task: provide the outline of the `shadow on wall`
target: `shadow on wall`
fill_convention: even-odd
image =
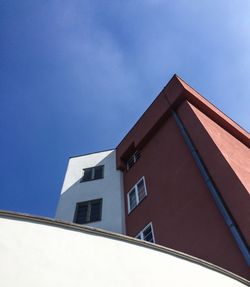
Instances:
[[[75,166],[71,162],[72,166],[68,170],[65,176],[66,181],[70,174],[79,173],[79,177],[76,181],[72,184],[61,194],[56,213],[56,219],[73,222],[77,203],[102,198],[103,202],[102,207],[102,221],[101,225],[97,222],[91,225],[116,232],[122,232],[121,228],[123,215],[122,216],[123,204],[123,195],[121,191],[122,190],[121,175],[120,171],[116,170],[115,155],[115,151],[112,151],[102,159],[89,166],[80,163]],[[83,172],[80,173],[83,169],[94,167],[100,165],[104,165],[104,178],[81,182],[80,181],[83,175]],[[73,163],[78,160],[81,161],[81,158],[72,158]],[[83,158],[82,161],[84,163]]]
[[[60,209],[60,205],[64,202],[68,202],[69,204],[68,208],[73,209],[75,209],[76,205],[75,203],[74,206],[70,206],[70,204],[73,200],[78,198],[77,193],[81,192],[79,193],[82,195],[81,200],[81,202],[85,200],[84,196],[84,192],[89,192],[89,188],[93,189],[92,188],[93,185],[96,185],[96,181],[98,181],[102,180],[106,178],[106,174],[105,167],[107,163],[111,158],[113,153],[112,152],[109,154],[104,158],[100,161],[93,165],[84,167],[81,170],[81,177],[77,180],[69,187],[62,193],[61,192],[56,212],[56,218],[60,219],[57,215],[63,211],[61,210]],[[83,171],[85,168],[89,168],[94,167],[100,165],[104,165],[104,178],[96,180],[92,180],[84,182],[80,182],[83,176]],[[77,156],[76,158],[70,158],[70,160],[77,160]],[[65,181],[67,174],[67,170],[64,180]],[[100,194],[100,198],[102,196],[101,192]],[[92,198],[90,199],[94,199],[96,198]],[[98,196],[96,199],[99,198]],[[88,200],[87,197],[86,200]],[[72,220],[73,222],[73,217]]]

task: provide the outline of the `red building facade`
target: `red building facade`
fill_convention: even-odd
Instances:
[[[179,78],[175,75],[155,100],[121,142],[116,149],[117,168],[123,172],[126,234],[135,238],[150,223],[152,227],[155,243],[178,250],[213,263],[246,278],[250,279],[250,201],[249,197],[250,189],[250,171],[249,134],[241,128]],[[140,192],[143,179],[145,188],[143,197]]]

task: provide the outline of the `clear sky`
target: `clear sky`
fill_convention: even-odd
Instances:
[[[250,0],[222,0],[218,1],[204,0],[84,0],[24,0],[0,0],[0,150],[1,168],[0,209],[15,211],[53,217],[67,165],[68,157],[99,150],[114,148],[158,94],[175,72],[225,113],[247,130],[250,128]]]

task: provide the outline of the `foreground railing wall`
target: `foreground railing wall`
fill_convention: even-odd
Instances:
[[[210,286],[241,286],[249,284],[249,281],[206,262],[178,252],[163,247],[140,241],[124,236],[95,229],[53,220],[6,212],[0,212],[0,286],[23,286],[27,287],[52,286],[106,286],[110,287],[125,286]]]

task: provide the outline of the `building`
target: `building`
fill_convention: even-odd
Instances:
[[[69,222],[84,223],[89,223],[89,226],[96,227],[118,233],[125,234],[124,216],[124,204],[122,190],[122,172],[116,169],[115,152],[111,150],[102,152],[85,155],[83,156],[70,158],[68,165],[66,174],[62,189],[61,195],[56,214],[56,218]],[[85,172],[83,177],[83,171]]]
[[[250,280],[250,198],[250,169],[249,134],[200,95],[175,74],[154,101],[120,143],[115,150],[74,157],[70,159],[56,215],[57,219],[88,225],[119,233],[158,244],[196,257],[226,269],[245,278]]]

